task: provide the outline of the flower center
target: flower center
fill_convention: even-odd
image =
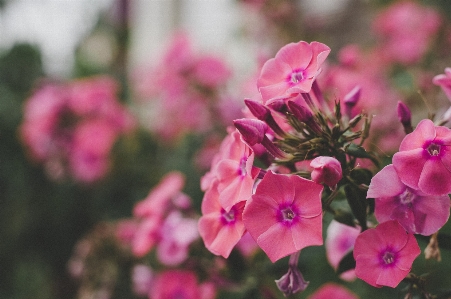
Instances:
[[[406,205],[412,203],[415,197],[415,195],[407,189],[400,195],[399,194],[400,203]]]
[[[304,80],[305,78],[305,74],[304,70],[296,70],[291,73],[290,82],[294,84],[298,83]]]
[[[235,218],[236,213],[234,209],[233,208],[228,212],[227,212],[223,209],[221,209],[221,219],[224,224],[229,224],[234,223],[236,219]]]
[[[438,156],[440,153],[441,145],[435,143],[431,143],[427,148],[428,153],[432,156]]]
[[[284,206],[279,208],[278,214],[278,218],[279,222],[290,225],[294,221],[296,221],[299,217],[296,207],[294,207],[290,205],[291,206]]]
[[[386,265],[390,265],[390,264],[394,263],[395,259],[394,254],[392,252],[388,251],[387,252],[386,251],[382,257],[382,259]]]
[[[285,208],[287,209],[283,209],[281,212],[284,219],[284,220],[288,220],[290,221],[294,219],[295,217],[295,213],[290,209],[292,208]]]

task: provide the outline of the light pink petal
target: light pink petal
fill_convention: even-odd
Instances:
[[[376,284],[380,286],[388,286],[394,288],[406,277],[410,270],[402,270],[394,266],[390,267],[382,268],[380,273],[376,281]]]
[[[421,191],[428,194],[435,195],[440,195],[447,194],[451,193],[451,174],[447,168],[443,164],[440,160],[436,159],[429,159],[424,165],[423,170],[419,179],[418,186]]]
[[[292,68],[287,64],[282,62],[275,59],[269,59],[263,66],[261,71],[260,76],[257,81],[257,87],[259,88],[270,85],[273,85],[286,80],[286,78],[292,73]]]
[[[314,41],[310,43],[313,53],[313,57],[317,57],[316,58],[317,67],[319,68],[323,63],[325,61],[331,50],[328,46],[322,43]]]
[[[300,250],[308,246],[317,245],[323,245],[322,230],[322,218],[320,214],[316,217],[307,219],[300,219],[300,221],[294,224],[290,227],[295,245],[296,250]]]
[[[435,127],[436,131],[436,139],[442,141],[444,145],[446,145],[451,146],[451,129],[441,126],[437,126]]]
[[[419,189],[418,186],[419,179],[422,172],[427,159],[424,158],[423,153],[424,152],[423,148],[419,148],[411,150],[402,151],[395,153],[392,160],[399,177],[404,184],[414,189]]]
[[[435,196],[423,197],[414,204],[415,224],[417,229],[416,233],[424,235],[430,235],[436,232],[448,221],[450,214],[450,200],[447,194],[443,196]]]
[[[290,88],[289,87],[286,91],[287,94],[291,94],[304,93],[310,92],[314,79],[314,75],[308,74],[306,79],[303,80],[299,82],[295,85]]]
[[[261,196],[253,195],[247,202],[243,214],[243,220],[245,225],[247,229],[251,235],[255,240],[263,233],[269,229],[274,224],[278,223],[277,216],[277,212],[279,207],[277,203],[270,197],[262,195]],[[265,222],[260,220],[265,219]]]
[[[289,65],[293,70],[300,69],[306,69],[312,59],[312,49],[310,45],[304,41],[301,41],[297,43],[291,43],[286,45],[279,50],[275,57],[276,60],[280,60]]]
[[[219,192],[220,192],[228,185],[229,181],[235,179],[233,178],[238,177],[238,171],[240,166],[238,161],[234,160],[226,159],[219,161],[217,168],[217,176],[219,183]]]
[[[202,202],[201,207],[201,211],[203,215],[218,212],[222,209],[219,203],[219,195],[217,187],[218,183],[216,179],[210,188],[205,193]]]
[[[367,194],[367,198],[375,198],[392,197],[401,194],[405,190],[405,186],[399,178],[394,166],[391,164],[385,167],[372,178]]]
[[[309,217],[313,217],[318,215],[322,213],[321,195],[323,190],[323,186],[312,181],[296,176],[290,176],[291,185],[295,187],[294,188],[295,192],[294,201],[293,203],[299,208],[301,216],[305,218]]]
[[[426,140],[427,141],[432,141],[436,136],[436,132],[434,123],[428,119],[424,119],[420,121],[414,131],[406,136],[401,143],[399,150],[402,151],[406,151],[414,149],[422,148]]]
[[[267,231],[260,235],[256,240],[258,244],[267,255],[272,262],[279,260],[279,259],[297,251],[297,249],[295,246],[292,234],[290,229],[284,225],[279,223],[276,223],[270,227]]]
[[[249,176],[243,177],[245,178],[237,177],[221,191],[219,195],[219,201],[221,206],[227,211],[233,206],[239,202],[248,200],[252,196],[252,192],[254,180]]]
[[[234,247],[238,242],[244,234],[245,230],[244,226],[241,222],[237,222],[233,225],[227,225],[222,227],[219,231],[216,237],[208,249],[212,252],[220,255],[227,258]]]
[[[259,88],[259,92],[260,92],[264,103],[273,98],[284,95],[289,87],[288,83],[284,81],[274,84],[270,85],[261,87]]]
[[[262,182],[257,186],[256,194],[263,194],[274,199],[278,204],[286,203],[291,204],[295,197],[295,187],[289,175],[279,174],[275,174],[271,171],[268,171],[265,175]]]
[[[408,239],[405,245],[397,254],[396,267],[397,267],[402,270],[410,271],[410,270],[415,259],[420,255],[421,251],[421,250],[413,234],[408,234]]]
[[[356,265],[355,272],[356,276],[371,285],[375,287],[382,287],[377,284],[377,279],[381,273],[382,270],[379,259],[374,254],[370,253],[371,254],[361,254],[356,257]]]

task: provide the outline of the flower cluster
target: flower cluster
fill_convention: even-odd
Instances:
[[[23,142],[33,160],[43,164],[49,177],[55,180],[59,180],[70,177],[77,181],[88,183],[94,182],[104,177],[110,166],[110,153],[113,146],[119,136],[133,129],[135,122],[132,116],[119,102],[117,97],[118,85],[113,79],[106,76],[75,80],[67,83],[45,83],[35,91],[25,104],[23,122],[20,128],[20,134]]]
[[[248,117],[234,120],[235,130],[231,129],[213,160],[210,171],[202,178],[201,185],[205,193],[202,204],[202,216],[199,220],[199,231],[206,247],[213,253],[227,258],[247,231],[272,262],[290,255],[288,272],[275,283],[286,296],[304,290],[308,285],[297,267],[300,252],[304,247],[323,245],[323,214],[330,213],[334,218],[327,231],[326,247],[328,260],[344,280],[353,280],[356,276],[374,287],[386,286],[395,287],[404,279],[414,288],[420,288],[414,274],[409,274],[420,251],[415,235],[429,236],[437,233],[448,220],[450,214],[451,172],[450,158],[451,130],[425,118],[413,129],[411,122],[411,111],[402,101],[392,105],[398,126],[407,133],[393,157],[392,163],[373,175],[374,170],[380,167],[380,160],[376,154],[365,149],[365,142],[370,136],[371,118],[364,112],[355,112],[363,87],[356,87],[332,105],[327,101],[320,88],[317,78],[330,51],[326,45],[318,42],[307,43],[302,41],[284,46],[275,56],[264,64],[257,82],[261,98],[257,100],[245,99]],[[447,91],[449,80],[441,74],[433,80]]]

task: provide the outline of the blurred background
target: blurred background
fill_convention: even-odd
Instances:
[[[320,81],[330,99],[342,98],[357,83],[369,90],[363,108],[380,115],[394,115],[397,100],[408,102],[414,113],[414,121],[427,117],[425,110],[444,117],[450,101],[431,80],[451,64],[451,2],[446,0],[411,1],[319,0],[0,0],[0,299],[43,298],[158,298],[151,294],[153,277],[167,269],[189,269],[204,287],[201,298],[283,298],[273,283],[286,271],[286,260],[272,265],[261,252],[234,250],[228,260],[216,257],[207,251],[196,233],[184,248],[178,240],[171,240],[188,252],[181,258],[162,257],[151,245],[138,254],[132,240],[143,223],[136,206],[148,197],[169,196],[173,202],[171,210],[165,208],[165,219],[175,211],[180,219],[198,219],[203,195],[199,180],[208,171],[213,156],[233,119],[243,117],[244,98],[258,99],[256,80],[260,67],[285,44],[302,40],[323,42],[332,49]],[[306,298],[324,283],[331,282],[345,286],[362,298],[402,298],[401,288],[376,290],[362,282],[340,279],[327,261],[325,248],[307,248],[301,256],[300,267],[311,284],[306,292],[292,298]],[[388,155],[398,149],[401,127],[382,119],[372,130],[379,148]],[[442,263],[418,262],[419,273],[436,267],[430,288],[451,285],[448,273],[451,255],[445,250]],[[162,179],[169,173],[183,176],[168,184],[175,190],[162,192]],[[161,231],[157,244],[164,244]],[[219,269],[211,274],[208,268]],[[191,223],[183,226],[188,231]]]

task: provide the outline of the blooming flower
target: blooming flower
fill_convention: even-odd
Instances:
[[[427,194],[436,195],[441,195],[451,193],[451,147],[451,130],[442,126],[435,126],[433,122],[428,119],[424,119],[419,123],[414,131],[406,136],[401,143],[399,150],[393,157],[393,164],[402,182],[409,187],[413,189],[418,189]]]
[[[317,290],[317,291],[308,297],[308,299],[328,299],[332,298],[337,299],[358,299],[357,295],[342,286],[339,285],[334,283],[327,283],[323,285]]]
[[[448,195],[428,195],[418,190],[410,188],[403,184],[395,170],[392,164],[385,167],[372,178],[367,195],[368,198],[375,198],[375,213],[376,219],[380,222],[384,222],[390,220],[397,220],[409,233],[427,235],[431,235],[440,229],[448,220],[450,213],[450,201]]]
[[[243,213],[243,220],[246,228],[259,245],[268,256],[272,262],[308,246],[317,245],[322,245],[322,215],[321,198],[322,186],[309,180],[293,175],[274,174],[272,171],[268,171],[258,186],[254,195],[248,201]]]
[[[342,170],[340,162],[336,159],[332,157],[324,156],[319,156],[311,161],[310,166],[314,168],[311,174],[312,180],[317,183],[323,183],[328,186],[332,187],[336,186],[339,181],[341,180],[342,176]]]
[[[214,181],[210,189],[205,194],[201,208],[203,216],[199,219],[198,226],[199,231],[207,249],[213,253],[227,258],[235,245],[236,245],[243,235],[246,230],[242,221],[242,214],[245,202],[243,201],[232,206],[228,212],[220,206],[218,188],[218,181]]]
[[[380,287],[384,286],[395,287],[405,278],[410,271],[414,260],[421,252],[417,242],[413,234],[407,233],[403,227],[396,221],[392,220],[379,224],[376,228],[367,230],[363,232],[357,237],[353,253],[356,263],[355,273],[358,277],[374,287]]]
[[[320,67],[327,57],[331,49],[324,44],[317,42],[313,42],[309,44],[303,40],[297,43],[291,43],[281,48],[278,52],[275,57],[269,60],[263,65],[260,76],[257,81],[257,85],[264,101],[267,101],[275,97],[288,96],[294,93],[306,93],[310,91],[314,80],[320,71]]]

